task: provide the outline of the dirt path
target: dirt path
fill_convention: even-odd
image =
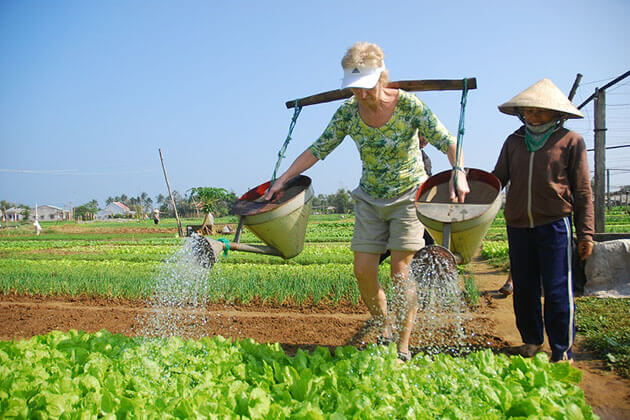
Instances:
[[[363,306],[344,304],[324,306],[305,306],[253,304],[247,305],[222,305],[216,304],[193,310],[185,309],[173,310],[178,318],[178,335],[189,337],[220,334],[232,338],[251,338],[259,342],[280,342],[288,353],[294,353],[297,348],[312,349],[317,346],[333,347],[351,344],[360,346],[374,341],[376,332],[370,326],[369,315]],[[155,317],[156,309],[146,302],[81,297],[77,298],[65,297],[48,298],[7,295],[0,295],[0,340],[22,339],[56,330],[76,329],[93,332],[103,329],[127,335],[137,335],[146,330],[147,321]],[[473,348],[491,348],[499,352],[509,346],[520,344],[520,338],[515,326],[511,297],[503,297],[496,292],[505,280],[506,274],[481,262],[475,262],[470,266],[482,294],[480,305],[465,324],[465,330],[475,332],[469,335],[467,344]],[[630,419],[630,382],[607,371],[587,353],[580,350],[579,341],[574,350],[575,364],[583,373],[582,387],[587,400],[602,419]],[[417,346],[419,339],[414,334],[411,344]]]
[[[603,419],[626,420],[630,419],[630,381],[622,378],[604,369],[602,363],[594,359],[591,354],[580,349],[579,336],[573,350],[575,362],[574,366],[582,371],[583,377],[580,385],[584,392],[587,400],[597,414]],[[505,297],[496,292],[504,283],[507,276],[505,272],[499,271],[483,263],[471,264],[472,271],[482,294],[486,298],[482,311],[494,324],[494,332],[505,340],[508,345],[520,345],[522,341],[516,328],[511,297]],[[544,350],[550,355],[551,351],[546,340]]]

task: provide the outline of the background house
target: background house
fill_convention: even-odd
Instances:
[[[6,209],[5,219],[9,222],[17,222],[23,220],[26,212],[24,208],[20,208],[12,207],[8,209]]]
[[[37,216],[39,221],[55,221],[70,220],[70,211],[55,206],[47,205],[40,206],[36,206]],[[29,220],[35,220],[35,210],[32,210],[29,216]]]
[[[102,210],[96,213],[95,218],[101,220],[118,216],[119,217],[131,217],[135,214],[127,206],[122,203],[118,202],[111,202]]]

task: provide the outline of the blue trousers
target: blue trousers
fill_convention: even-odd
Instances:
[[[575,324],[572,279],[572,232],[571,219],[566,217],[552,223],[532,228],[519,228],[507,227],[511,273],[513,284],[513,301],[517,327],[525,344],[543,344],[546,330],[552,352],[552,361],[565,360],[572,357],[571,349],[575,338]],[[541,287],[544,294],[544,317],[541,302]]]

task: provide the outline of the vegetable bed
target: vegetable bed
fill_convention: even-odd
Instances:
[[[408,364],[397,364],[395,347],[384,348],[371,345],[362,352],[353,347],[338,347],[332,356],[327,348],[319,347],[310,354],[299,350],[295,357],[286,356],[279,344],[258,344],[250,340],[233,341],[218,337],[187,341],[179,338],[151,340],[135,339],[102,331],[91,334],[72,330],[66,333],[56,331],[26,340],[0,343],[0,414],[10,418],[205,418],[306,419],[386,418],[453,419],[482,418],[486,419],[519,418],[589,419],[597,418],[586,404],[582,390],[576,385],[581,380],[581,373],[566,363],[550,364],[545,353],[529,359],[494,354],[488,350],[471,354],[463,359],[440,355],[432,357],[418,355]]]

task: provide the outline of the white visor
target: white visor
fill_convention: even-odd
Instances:
[[[385,70],[385,65],[378,67],[360,67],[344,68],[344,77],[343,77],[341,89],[350,88],[360,88],[371,89],[376,85],[380,77],[381,73]]]

